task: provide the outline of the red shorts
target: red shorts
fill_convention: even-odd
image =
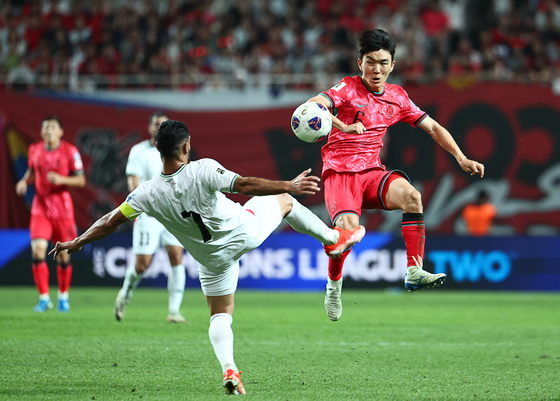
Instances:
[[[31,215],[30,226],[30,234],[31,240],[38,239],[45,239],[52,242],[54,245],[58,241],[63,242],[73,240],[77,235],[77,231],[75,221],[72,219],[60,219],[52,220],[40,215]]]
[[[338,172],[330,170],[324,175],[325,199],[326,208],[332,220],[333,224],[340,215],[347,213],[352,213],[361,216],[361,209],[383,209],[388,210],[386,206],[385,197],[390,183],[398,178],[404,178],[411,182],[404,172],[397,170],[390,171],[377,169],[373,169],[360,172]]]

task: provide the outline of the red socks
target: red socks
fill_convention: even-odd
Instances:
[[[70,285],[72,274],[72,264],[64,265],[60,265],[60,263],[57,267],[57,273],[59,292],[64,293],[68,292]]]
[[[351,248],[343,252],[342,251],[340,258],[337,259],[329,258],[328,275],[329,278],[334,281],[337,281],[341,279],[343,265],[346,258],[350,252]]]
[[[423,213],[403,213],[402,230],[403,237],[406,245],[407,257],[407,267],[416,265],[412,257],[414,256],[417,260],[419,255],[423,260],[424,256],[425,234],[425,226]]]
[[[32,264],[33,277],[37,288],[40,295],[49,295],[49,270],[47,264],[44,260],[40,261],[33,261]]]

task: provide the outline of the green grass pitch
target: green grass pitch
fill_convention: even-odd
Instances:
[[[268,400],[560,400],[560,293],[455,292],[438,289],[414,293],[379,291],[348,291],[343,292],[344,314],[339,322],[330,322],[323,310],[323,293],[237,292],[234,319],[235,355],[249,399]],[[53,310],[39,315],[31,311],[38,297],[33,288],[1,287],[0,292],[0,399],[37,400],[222,400],[221,370],[208,339],[209,314],[203,295],[198,289],[185,292],[182,312],[190,320],[186,325],[166,323],[167,295],[166,290],[140,288],[136,292],[123,322],[116,322],[111,311],[117,289],[75,288],[71,290],[70,314],[61,314]]]

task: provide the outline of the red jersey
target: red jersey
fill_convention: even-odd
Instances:
[[[31,144],[28,151],[28,166],[35,172],[35,183],[36,193],[33,200],[31,211],[32,215],[44,216],[49,219],[74,219],[74,214],[73,203],[69,192],[67,186],[63,185],[54,185],[47,180],[47,173],[53,171],[63,176],[75,175],[83,170],[83,164],[79,153],[76,147],[67,142],[62,140],[58,148],[51,150],[47,150],[43,141]]]
[[[416,106],[409,98],[405,90],[397,85],[385,83],[383,92],[376,93],[368,89],[359,76],[345,78],[329,90],[320,94],[330,100],[332,113],[339,118],[342,122],[348,125],[361,121],[365,128],[365,132],[361,135],[353,133],[346,134],[333,127],[328,139],[327,144],[322,147],[323,175],[330,169],[339,172],[358,172],[378,167],[385,168],[380,161],[379,154],[383,144],[383,138],[389,127],[400,121],[404,121],[415,127],[428,115]]]

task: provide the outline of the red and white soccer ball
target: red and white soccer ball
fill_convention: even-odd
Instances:
[[[319,103],[313,102],[306,102],[298,107],[294,112],[291,119],[291,126],[294,133],[298,138],[305,142],[312,143],[319,141],[327,136],[331,132],[332,126],[332,116],[328,109]]]

